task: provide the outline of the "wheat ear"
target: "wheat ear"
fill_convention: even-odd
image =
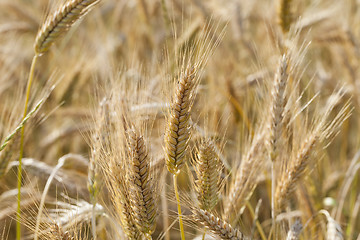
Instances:
[[[320,115],[318,123],[315,123],[315,128],[305,139],[302,143],[300,148],[295,156],[291,161],[289,166],[285,168],[280,177],[278,185],[276,187],[275,197],[277,205],[276,208],[281,209],[284,205],[285,201],[294,191],[298,181],[304,174],[309,161],[310,156],[315,149],[315,145],[322,141],[331,137],[341,125],[345,119],[349,118],[349,107],[346,103],[343,108],[340,110],[332,121],[328,123],[326,121],[334,107],[339,101],[343,95],[342,96],[341,90],[328,98],[328,102],[325,107],[323,114],[318,114]]]
[[[260,171],[262,162],[260,157],[262,153],[264,147],[264,143],[263,139],[265,134],[256,134],[254,139],[249,150],[242,161],[240,167],[237,171],[234,182],[231,186],[229,192],[228,200],[225,204],[225,208],[224,212],[225,216],[230,217],[232,209],[237,209],[241,208],[244,204],[246,199],[251,196],[252,192],[256,186],[256,179],[259,171]]]
[[[105,174],[109,174],[109,178],[107,178],[107,184],[110,188],[111,193],[113,202],[115,206],[116,212],[120,221],[122,228],[128,239],[133,240],[138,240],[142,239],[142,235],[136,226],[136,225],[132,216],[132,209],[131,209],[129,193],[127,188],[125,185],[126,181],[126,177],[124,176],[125,170],[120,166],[114,162],[112,162],[107,166],[111,168],[106,170],[109,171]]]
[[[186,151],[190,137],[190,112],[194,100],[196,87],[198,82],[195,75],[197,67],[188,67],[179,79],[170,109],[170,115],[167,121],[167,128],[165,134],[165,144],[166,162],[169,172],[173,174],[173,178],[174,188],[178,211],[181,239],[185,240],[185,235],[184,231],[180,201],[177,184],[177,176],[180,172],[180,170],[184,163]]]
[[[282,142],[282,133],[284,117],[284,111],[286,102],[285,99],[285,92],[287,84],[288,78],[288,60],[286,56],[287,55],[283,55],[280,61],[277,74],[275,76],[274,80],[274,84],[272,92],[272,102],[270,112],[269,133],[269,137],[268,142],[270,154],[272,179],[271,184],[271,205],[272,225],[274,229],[274,233],[276,237],[275,205],[275,198],[276,178],[277,174],[275,171],[276,168],[275,165],[278,164],[277,158],[279,153],[279,148]]]
[[[91,137],[91,156],[89,160],[88,171],[88,182],[87,184],[90,195],[90,199],[93,206],[91,222],[92,228],[92,233],[94,240],[98,239],[97,238],[96,227],[95,208],[97,203],[97,199],[99,190],[99,176],[99,167],[101,155],[105,149],[110,147],[109,132],[111,128],[111,123],[109,113],[109,109],[108,102],[105,97],[100,103],[100,105],[95,115],[95,129]]]
[[[154,182],[151,175],[150,168],[150,161],[143,137],[136,132],[134,128],[130,128],[128,132],[129,163],[130,167],[128,176],[130,185],[129,192],[130,202],[133,214],[133,218],[140,232],[141,232],[149,239],[151,239],[151,235],[155,229],[156,208],[155,201]]]
[[[280,141],[282,137],[283,122],[285,105],[286,104],[285,93],[286,85],[287,87],[288,75],[287,71],[288,69],[288,63],[287,56],[283,55],[279,64],[278,71],[274,79],[274,85],[272,93],[272,103],[270,115],[269,134],[270,134],[269,139],[269,143],[271,161],[275,161],[278,155],[278,150],[281,143]]]
[[[58,38],[63,34],[78,20],[88,13],[91,8],[101,0],[72,0],[67,2],[63,5],[54,13],[48,16],[45,22],[42,26],[37,35],[34,46],[35,52],[38,56],[39,55],[47,51],[57,38]]]
[[[196,87],[195,75],[196,69],[195,67],[188,67],[182,75],[179,80],[176,87],[175,95],[174,95],[170,110],[170,115],[167,121],[167,127],[165,137],[165,147],[167,168],[172,174],[177,175],[184,163],[186,150],[190,136],[190,113],[193,101],[194,95],[194,90]]]
[[[278,12],[278,21],[282,31],[284,34],[288,32],[290,29],[291,24],[293,20],[293,16],[292,12],[291,7],[292,0],[280,0],[280,2]]]
[[[240,231],[232,227],[230,224],[215,216],[211,213],[205,210],[193,208],[192,211],[194,215],[195,220],[201,223],[213,233],[218,236],[222,239],[237,240],[245,240],[250,238],[245,237]]]
[[[8,169],[8,166],[10,162],[13,151],[19,141],[20,137],[20,133],[22,129],[26,123],[32,116],[40,108],[44,101],[42,98],[37,104],[26,116],[21,122],[5,139],[3,143],[0,148],[0,179],[5,175]]]
[[[279,180],[278,184],[276,188],[275,198],[277,202],[277,208],[281,208],[284,206],[285,200],[287,200],[290,195],[294,192],[296,185],[298,181],[302,176],[308,163],[309,158],[313,150],[315,145],[318,142],[319,138],[318,134],[313,133],[304,141],[293,163],[290,168],[291,169],[286,170],[286,174],[282,174],[281,178]]]
[[[215,151],[215,148],[211,140],[207,139],[202,141],[199,148],[197,156],[194,162],[194,165],[197,178],[195,181],[195,188],[198,195],[198,199],[200,203],[200,208],[206,210],[212,210],[218,202],[218,198],[220,187],[222,167],[220,163],[219,159]]]

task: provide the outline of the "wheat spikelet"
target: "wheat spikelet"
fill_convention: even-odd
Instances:
[[[287,74],[288,64],[287,59],[285,55],[283,55],[278,69],[278,73],[276,74],[275,79],[274,87],[272,93],[272,103],[270,115],[269,134],[270,155],[271,161],[275,161],[278,155],[278,149],[281,144],[282,133],[283,125],[284,111],[286,102],[285,101],[285,91],[288,79],[288,72]]]
[[[235,229],[229,224],[221,219],[215,216],[209,212],[205,210],[192,208],[192,211],[196,220],[202,224],[207,228],[213,233],[220,237],[222,239],[241,240],[246,239],[250,239],[246,237],[239,231],[240,230]]]
[[[280,25],[283,32],[283,33],[287,33],[290,29],[291,24],[293,20],[293,16],[291,8],[292,0],[280,0],[279,8],[278,13],[278,17],[279,25]]]
[[[156,208],[155,204],[154,187],[154,182],[150,175],[150,163],[147,150],[145,144],[143,137],[139,135],[133,128],[128,130],[128,143],[130,163],[129,164],[130,167],[128,176],[130,185],[129,194],[132,211],[134,213],[133,218],[139,231],[147,235],[151,235],[155,229]]]
[[[195,74],[196,72],[196,67],[188,67],[185,72],[181,76],[177,85],[175,95],[174,95],[170,110],[170,115],[167,121],[167,127],[165,135],[165,147],[167,168],[172,174],[177,175],[179,171],[184,163],[185,155],[190,135],[190,126],[189,122],[190,118],[190,112],[192,105],[194,97],[194,90],[196,86]]]
[[[198,199],[200,203],[200,208],[206,210],[212,210],[218,202],[218,197],[220,186],[220,180],[222,169],[219,159],[217,155],[213,144],[211,140],[207,139],[202,141],[200,145],[197,157],[194,161],[194,165],[197,178],[195,182],[195,188],[198,195]]]
[[[68,30],[75,22],[81,18],[96,4],[101,0],[71,0],[66,3],[59,8],[56,12],[51,15],[49,15],[45,22],[42,26],[37,35],[34,46],[36,54],[41,54],[47,51],[57,38],[58,38]]]

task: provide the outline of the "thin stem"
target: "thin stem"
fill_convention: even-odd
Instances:
[[[97,239],[96,226],[96,217],[95,215],[96,201],[94,196],[92,200],[93,205],[92,208],[91,221],[92,229],[93,239],[95,240]]]
[[[168,207],[166,195],[166,187],[165,185],[162,189],[161,198],[162,210],[163,214],[163,225],[164,239],[166,240],[170,240],[170,235],[168,230],[169,226],[168,213]],[[166,174],[162,174],[164,175],[162,178],[163,181],[161,182],[166,182],[167,175]]]
[[[17,187],[18,191],[17,198],[17,213],[16,234],[16,239],[19,240],[21,239],[21,222],[20,224],[21,218],[21,192],[22,170],[22,162],[24,143],[24,139],[25,123],[21,130],[20,143],[19,164],[17,174]],[[36,53],[34,57],[33,57],[31,66],[27,85],[26,98],[24,108],[23,120],[26,118],[29,100],[30,96],[30,92],[32,83],[33,80],[35,67],[38,56]]]
[[[275,190],[276,178],[274,165],[275,163],[276,162],[272,161],[271,170],[272,177],[271,182],[271,207],[272,223],[272,227],[274,230],[274,234],[276,240],[276,229],[275,212]]]
[[[204,229],[203,236],[202,235],[202,240],[205,240],[206,234],[206,229]]]
[[[183,226],[182,213],[181,208],[179,195],[178,191],[177,182],[177,175],[175,174],[174,173],[173,178],[175,194],[177,202],[178,213],[179,219],[179,223],[181,236],[181,240],[185,240],[184,228]]]
[[[255,223],[259,233],[262,240],[267,240],[265,233],[259,221],[256,216],[255,212],[249,201],[247,199],[246,203],[246,207],[247,206],[250,213],[250,214],[255,221]]]

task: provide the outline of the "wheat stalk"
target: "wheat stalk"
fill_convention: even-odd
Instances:
[[[287,55],[283,55],[280,62],[279,66],[278,71],[274,79],[274,85],[272,93],[272,101],[270,114],[269,135],[269,141],[270,153],[271,161],[275,162],[279,153],[278,152],[279,147],[281,144],[283,124],[284,113],[285,105],[286,105],[285,98],[285,90],[287,85],[288,77],[288,72],[287,74],[288,66],[288,60],[286,56]]]

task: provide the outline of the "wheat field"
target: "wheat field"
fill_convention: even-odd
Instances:
[[[321,0],[311,1],[289,0],[226,0],[63,0],[59,1],[37,0],[0,0],[0,239],[93,240],[140,239],[169,240],[184,239],[205,240],[215,239],[248,240],[303,240],[314,239],[325,240],[360,239],[360,67],[360,2],[353,0]]]

